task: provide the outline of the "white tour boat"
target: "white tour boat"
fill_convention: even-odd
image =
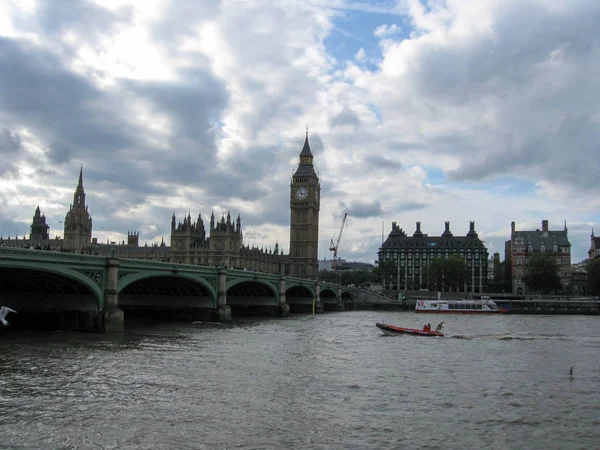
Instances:
[[[506,313],[508,310],[499,308],[495,302],[489,296],[482,296],[481,299],[459,299],[455,300],[429,299],[417,300],[415,310],[415,312],[422,313],[466,314],[499,314]]]

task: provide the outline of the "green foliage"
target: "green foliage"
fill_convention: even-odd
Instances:
[[[444,291],[448,289],[459,290],[463,288],[467,275],[466,261],[458,256],[452,255],[448,259],[442,258],[435,258],[425,270],[425,277],[427,281],[428,288],[431,290]]]
[[[590,291],[593,295],[600,295],[600,258],[594,258],[596,259],[589,260],[586,266],[588,279],[588,284]]]
[[[374,269],[372,273],[373,275],[373,281],[377,283],[382,283],[382,280],[388,280],[388,284],[391,277],[397,275],[397,266],[395,262],[390,260],[391,261],[380,261],[379,266]]]
[[[562,286],[560,281],[559,270],[554,257],[548,253],[543,253],[530,257],[527,263],[527,273],[522,279],[527,285],[530,291],[545,294],[562,290]]]
[[[369,285],[373,280],[373,272],[362,269],[360,270],[338,270],[337,273],[330,271],[321,271],[319,274],[319,279],[325,282],[338,283],[342,285],[353,285],[356,287]]]

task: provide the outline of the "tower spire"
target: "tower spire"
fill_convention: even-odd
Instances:
[[[82,165],[80,168],[79,180],[78,183],[78,187],[82,187],[83,186],[82,171]]]
[[[300,155],[301,158],[306,157],[310,158],[310,163],[312,163],[312,156],[313,156],[311,151],[308,139],[308,125],[306,128],[306,133],[305,142],[301,152]],[[303,162],[302,160],[301,163]]]

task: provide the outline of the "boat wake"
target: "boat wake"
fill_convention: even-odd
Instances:
[[[547,334],[539,334],[535,335],[531,334],[513,334],[504,333],[500,334],[493,334],[471,335],[454,335],[448,336],[452,339],[479,340],[517,341],[527,341],[546,340],[569,341],[577,341],[581,340],[581,337],[573,337],[560,334],[553,335]],[[598,338],[599,342],[600,338]]]

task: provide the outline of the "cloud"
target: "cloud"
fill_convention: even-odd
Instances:
[[[361,47],[358,52],[354,55],[354,59],[359,62],[363,62],[367,59],[365,50]]]
[[[352,126],[357,127],[361,125],[361,121],[357,114],[347,107],[345,107],[342,111],[330,119],[330,123],[331,127]]]
[[[349,216],[363,219],[366,218],[380,217],[382,214],[382,207],[381,202],[377,201],[354,201],[347,205],[342,202],[341,207],[348,212]]]
[[[26,233],[36,205],[40,202],[54,231],[68,209],[82,164],[88,201],[98,237],[123,240],[127,229],[143,230],[142,242],[169,236],[171,214],[237,212],[258,245],[289,245],[289,182],[302,147],[306,124],[322,188],[320,247],[325,254],[331,236],[339,231],[340,212],[347,208],[352,219],[344,236],[344,259],[373,260],[381,240],[380,220],[410,229],[417,220],[433,235],[447,220],[464,231],[472,219],[492,249],[502,249],[511,221],[537,223],[545,217],[555,223],[597,224],[600,220],[597,202],[600,82],[593,74],[600,70],[600,5],[582,0],[545,2],[535,0],[470,2],[400,2],[398,7],[384,2],[232,2],[226,0],[211,2],[115,2],[109,7],[92,2],[42,3],[28,11],[15,2],[7,11],[0,40],[0,152],[6,162],[0,170],[0,223],[4,234]],[[344,44],[330,49],[325,42],[344,18],[353,18],[355,25]],[[585,225],[573,232],[575,260],[585,255]]]
[[[381,38],[389,36],[400,33],[401,29],[395,24],[391,24],[391,25],[384,24],[377,27],[374,32],[374,36]]]
[[[14,176],[18,175],[18,167],[15,162],[18,158],[18,154],[23,150],[20,136],[7,128],[0,129],[0,155],[2,156],[3,164],[0,164],[0,175],[5,176]]]

